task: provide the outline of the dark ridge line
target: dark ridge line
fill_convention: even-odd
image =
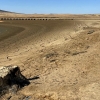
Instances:
[[[4,10],[0,10],[0,13],[8,13],[19,14],[23,14],[25,13],[20,13],[8,11]]]
[[[16,13],[14,12],[6,11],[4,10],[0,10],[0,13]]]

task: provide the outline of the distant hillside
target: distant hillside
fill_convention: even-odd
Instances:
[[[19,17],[23,17],[26,18],[24,17],[29,18],[51,18],[56,19],[54,18],[68,19],[99,19],[100,21],[100,14],[30,14],[18,13],[9,11],[1,10],[0,11],[0,18],[4,18],[15,17],[15,18]]]
[[[7,12],[6,13],[8,12],[9,13],[11,13],[11,12],[3,10],[0,10],[0,14],[1,13],[5,12],[3,13]]]
[[[11,13],[18,14],[22,14],[20,13],[12,12],[10,11],[0,10],[0,13]]]

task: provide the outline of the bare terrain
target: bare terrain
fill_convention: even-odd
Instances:
[[[18,21],[13,20],[9,21],[0,21],[0,28],[5,28],[3,34],[1,31],[0,34],[0,66],[14,65],[18,65],[20,68],[23,75],[30,79],[30,85],[24,87],[15,94],[13,94],[9,93],[2,96],[0,100],[100,100],[100,20],[50,20],[46,21],[40,20],[29,20],[16,20]],[[39,79],[34,79],[35,75]]]

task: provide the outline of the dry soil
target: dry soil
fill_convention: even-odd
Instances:
[[[5,21],[1,23],[0,22],[0,27],[5,28],[6,28],[6,32],[5,30],[4,33],[0,33],[0,66],[13,65],[17,65],[19,66],[21,70],[23,75],[30,79],[31,84],[22,88],[22,89],[17,92],[17,94],[7,94],[3,96],[0,100],[100,100],[100,20],[74,20],[70,21],[66,20],[52,20],[44,21],[40,20],[30,21],[20,21],[16,20],[18,21]],[[40,77],[38,79],[34,79],[35,75],[36,76]],[[10,98],[11,99],[6,99],[6,98]]]

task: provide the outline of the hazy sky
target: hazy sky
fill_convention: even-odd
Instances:
[[[100,0],[0,0],[0,9],[14,12],[23,13],[31,13],[29,14],[37,13],[41,14],[42,13],[47,14],[51,13],[68,14],[87,14],[100,13]]]

